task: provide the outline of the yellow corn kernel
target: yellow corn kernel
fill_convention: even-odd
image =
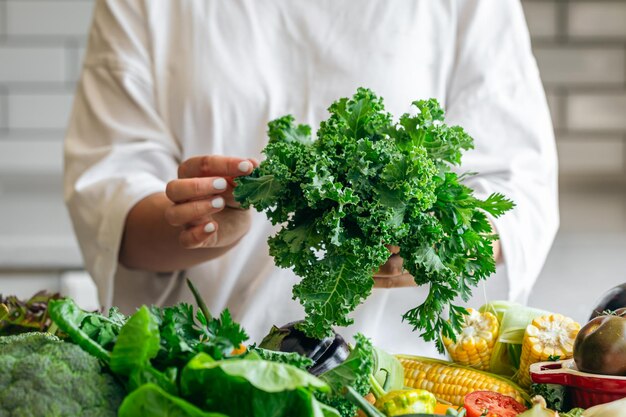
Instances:
[[[488,371],[492,353],[499,333],[499,324],[495,315],[489,312],[481,313],[473,309],[469,308],[468,313],[464,318],[461,332],[456,335],[456,343],[451,339],[444,336],[442,339],[451,359],[457,363],[478,369]]]
[[[522,350],[520,360],[520,366],[516,376],[518,383],[523,387],[529,387],[532,381],[530,377],[529,368],[531,364],[552,359],[570,359],[573,355],[573,343],[580,329],[581,325],[570,318],[557,314],[548,314],[535,319],[526,328],[522,344]]]
[[[458,406],[463,405],[465,395],[477,390],[490,390],[509,396],[523,403],[527,396],[525,392],[513,382],[505,378],[454,363],[440,360],[413,356],[397,355],[405,370],[405,386],[418,389],[422,389],[432,392],[439,402],[447,402]]]

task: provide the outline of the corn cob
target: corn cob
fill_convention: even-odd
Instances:
[[[447,402],[458,406],[463,405],[465,395],[478,390],[485,390],[494,391],[511,397],[522,403],[528,399],[527,394],[513,382],[505,378],[457,364],[440,360],[415,356],[397,355],[405,370],[405,386],[412,388],[423,389],[432,392],[440,402]]]
[[[481,370],[488,371],[492,354],[499,330],[499,324],[495,315],[489,312],[481,313],[469,307],[468,314],[464,316],[464,321],[462,325],[462,331],[457,335],[456,342],[447,337],[443,336],[443,342],[451,358],[454,362]]]
[[[526,328],[523,338],[519,369],[517,373],[517,380],[520,385],[524,387],[529,387],[531,383],[529,368],[531,364],[538,362],[550,360],[565,359],[571,358],[573,354],[573,345],[576,337],[580,329],[580,324],[567,317],[557,314],[549,314],[534,319]]]

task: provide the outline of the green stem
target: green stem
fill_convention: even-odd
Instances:
[[[53,335],[57,335],[56,334],[59,329],[59,328],[55,322],[52,322],[52,323],[49,327],[47,331],[49,333]]]
[[[197,289],[189,279],[187,279],[187,282],[188,286],[192,293],[200,310],[203,314],[207,322],[208,323],[212,318],[212,316],[209,310]]]
[[[371,384],[370,390],[376,399],[378,399],[385,395],[386,391],[381,387],[379,383],[376,379],[373,374],[370,374],[369,378],[370,386]]]

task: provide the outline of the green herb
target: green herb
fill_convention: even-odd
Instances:
[[[104,348],[109,350],[112,349],[117,339],[117,337],[123,325],[125,324],[127,317],[120,313],[119,309],[114,307],[109,310],[108,317],[97,313],[86,313],[85,317],[80,324],[81,330]]]
[[[331,334],[333,325],[346,326],[353,322],[348,316],[370,293],[373,286],[373,272],[388,259],[389,253],[385,245],[399,245],[405,267],[414,277],[417,285],[429,285],[429,294],[424,302],[403,316],[427,340],[437,340],[438,349],[442,350],[441,333],[454,339],[454,331],[459,329],[464,309],[452,304],[457,295],[467,301],[477,283],[495,271],[492,243],[496,238],[485,213],[497,217],[513,207],[513,203],[500,194],[493,194],[483,201],[475,197],[471,189],[460,183],[461,178],[451,170],[451,165],[460,165],[462,152],[473,147],[473,140],[461,127],[444,125],[444,113],[435,99],[414,102],[417,115],[404,114],[396,124],[384,109],[382,100],[366,89],[359,89],[352,99],[343,98],[329,106],[330,117],[320,124],[316,141],[312,140],[310,126],[294,124],[293,116],[285,116],[269,123],[269,141],[264,151],[266,158],[250,176],[237,179],[235,195],[244,207],[252,206],[266,213],[272,223],[283,225],[278,233],[269,239],[270,253],[278,266],[292,269],[303,279],[292,289],[308,316],[300,328],[309,335],[320,339]],[[449,311],[449,323],[441,313],[447,306]]]
[[[567,403],[568,405],[567,396],[567,387],[563,385],[553,384],[539,384],[533,383],[530,387],[530,392],[532,397],[539,395],[545,399],[546,405],[549,408],[559,412],[568,410]]]

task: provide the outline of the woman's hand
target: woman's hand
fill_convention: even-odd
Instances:
[[[396,246],[388,246],[391,255],[387,262],[379,268],[379,269],[374,275],[375,282],[374,287],[379,288],[385,288],[408,287],[416,286],[412,275],[405,271],[403,267],[403,259],[400,257],[399,252],[400,248]]]
[[[404,270],[403,265],[403,260],[399,254],[400,248],[397,246],[393,246],[389,245],[388,248],[391,254],[391,255],[387,262],[379,268],[379,269],[374,275],[375,282],[374,287],[379,288],[412,287],[416,286],[413,276]],[[493,255],[496,263],[500,263],[502,259],[500,241],[498,240],[492,243],[493,247]],[[491,222],[492,229],[496,232],[495,225]]]
[[[167,184],[166,191],[150,195],[139,201],[127,214],[119,256],[120,263],[128,268],[159,272],[167,272],[184,269],[220,256],[232,248],[249,230],[251,220],[249,211],[239,209],[232,193],[235,177],[250,174],[256,164],[255,160],[212,155],[189,158],[180,165],[177,179]]]
[[[174,227],[180,227],[179,241],[181,246],[186,249],[223,247],[228,246],[239,240],[248,230],[250,225],[250,217],[247,211],[239,209],[239,205],[235,200],[232,193],[234,184],[233,178],[250,174],[257,162],[253,160],[215,155],[192,157],[182,163],[178,170],[178,179],[168,182],[165,195],[174,203],[163,212],[167,223]]]

